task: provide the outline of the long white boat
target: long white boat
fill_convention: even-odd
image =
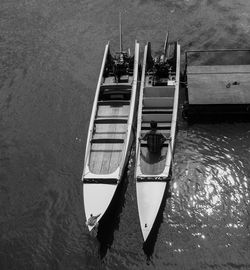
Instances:
[[[170,178],[171,168],[175,138],[178,106],[179,92],[180,60],[180,46],[178,42],[172,43],[168,43],[168,35],[167,35],[164,46],[163,54],[158,57],[153,58],[151,54],[151,47],[150,42],[145,46],[142,73],[139,101],[137,125],[136,152],[136,185],[137,201],[140,223],[144,241],[146,240],[150,233],[158,213],[164,194],[167,182]],[[151,136],[151,142],[147,134],[154,134],[157,133],[158,138],[154,142],[155,135]],[[152,142],[157,144],[155,147]],[[152,131],[152,125],[155,125]]]
[[[130,51],[124,52],[121,45],[119,52],[112,55],[110,51],[110,45],[108,42],[105,48],[101,69],[98,82],[90,121],[85,154],[84,167],[82,179],[83,183],[83,193],[86,221],[89,231],[91,231],[98,223],[106,211],[122,178],[128,159],[133,138],[132,129],[134,115],[139,61],[139,44],[136,40],[134,55],[130,56]]]

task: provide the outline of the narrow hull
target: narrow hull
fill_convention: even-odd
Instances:
[[[115,194],[117,188],[122,179],[124,171],[126,167],[130,152],[131,144],[133,135],[132,128],[134,117],[139,58],[139,44],[135,41],[135,51],[134,56],[130,56],[130,53],[120,52],[118,56],[113,56],[110,52],[109,43],[106,45],[94,102],[90,121],[87,141],[85,155],[84,167],[82,179],[83,183],[83,196],[86,220],[86,224],[90,231],[97,226],[98,223],[108,208]]]
[[[138,109],[137,124],[136,149],[136,181],[137,203],[141,229],[144,241],[146,241],[152,229],[159,211],[165,191],[167,183],[170,179],[170,174],[174,148],[177,118],[179,91],[180,55],[180,47],[178,43],[172,43],[168,46],[168,41],[166,37],[163,54],[160,59],[151,57],[151,46],[149,42],[145,47]],[[146,139],[149,134],[155,134],[163,140],[157,145],[156,139],[150,141]],[[155,126],[153,130],[152,122]],[[154,142],[152,147],[152,141]]]

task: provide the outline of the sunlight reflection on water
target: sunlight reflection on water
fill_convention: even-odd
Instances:
[[[246,249],[244,255],[236,248],[241,245],[246,248],[249,245],[249,224],[248,216],[249,210],[249,186],[248,181],[250,173],[246,163],[242,161],[242,156],[245,156],[250,143],[248,140],[249,136],[249,131],[247,127],[243,125],[234,126],[232,125],[222,124],[218,131],[218,125],[210,125],[206,126],[200,125],[189,127],[188,131],[180,130],[175,155],[175,159],[172,188],[172,197],[169,201],[164,217],[165,225],[169,235],[164,233],[166,244],[174,253],[183,254],[182,259],[185,263],[190,263],[184,254],[194,257],[206,256],[205,260],[209,265],[220,264],[224,260],[228,260],[235,264],[240,256],[247,256],[248,253]],[[243,141],[248,147],[239,144],[239,141]],[[238,128],[237,135],[234,131]]]

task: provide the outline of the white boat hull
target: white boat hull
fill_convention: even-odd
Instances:
[[[106,45],[100,74],[97,86],[96,93],[91,116],[85,154],[84,168],[82,177],[83,185],[83,194],[86,222],[90,232],[96,226],[108,208],[115,194],[117,188],[122,178],[129,157],[131,144],[133,137],[132,127],[134,119],[135,104],[137,84],[139,53],[139,43],[135,41],[135,52],[133,60],[133,71],[128,73],[126,76],[122,76],[118,79],[113,73],[107,73],[106,69],[110,67],[106,64],[112,56],[109,50],[109,43]]]
[[[135,175],[136,179],[137,202],[141,229],[144,241],[146,241],[152,229],[160,208],[168,180],[170,180],[170,175],[173,153],[176,130],[177,114],[178,110],[179,88],[180,60],[180,46],[176,42],[176,56],[175,61],[176,65],[176,69],[173,76],[167,76],[157,84],[154,84],[153,70],[147,67],[152,65],[152,61],[148,63],[151,55],[151,48],[149,42],[145,47],[140,92],[138,111],[137,122],[136,151],[136,171]],[[151,120],[157,122],[157,131],[169,140],[163,144],[161,149],[156,153],[149,152],[149,148],[146,141],[142,138],[149,132]]]
[[[146,241],[146,240],[148,236],[149,235],[154,223],[163,198],[166,186],[166,182],[137,182],[136,186],[136,190],[138,207],[139,216],[141,229],[144,241]]]
[[[85,224],[89,227],[88,228],[90,232],[98,223],[106,211],[106,210],[110,204],[117,188],[117,185],[105,184],[84,184],[83,187],[83,192],[85,211],[86,218],[87,222],[91,217],[91,216],[96,217],[94,221],[91,225],[89,224]]]

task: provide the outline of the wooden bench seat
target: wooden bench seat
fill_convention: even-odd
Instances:
[[[114,123],[127,123],[127,118],[122,118],[118,117],[120,118],[116,117],[118,118],[97,118],[95,119],[95,123],[109,124]]]
[[[103,106],[108,105],[112,106],[123,105],[130,105],[130,101],[126,100],[102,100],[104,101],[99,101],[98,104],[99,105]]]
[[[112,138],[101,138],[97,139],[93,139],[92,138],[91,143],[95,143],[108,144],[119,143],[121,143],[119,144],[124,143],[124,139]]]
[[[162,108],[158,107],[151,107],[149,108],[147,107],[142,109],[142,113],[145,113],[143,114],[148,113],[171,113],[173,112],[173,108],[169,107],[171,108],[167,108],[163,107]]]

